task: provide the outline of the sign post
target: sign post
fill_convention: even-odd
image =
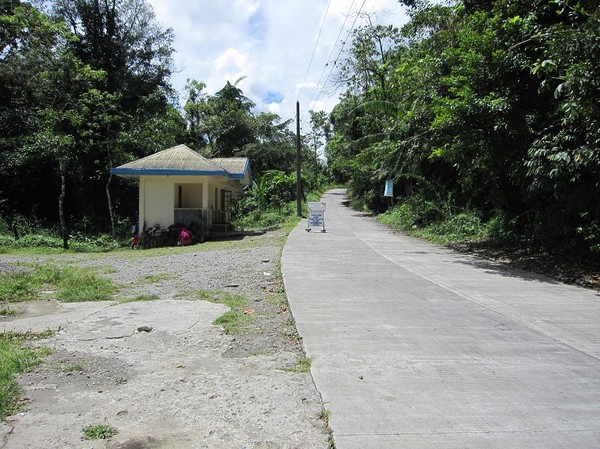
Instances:
[[[325,225],[324,213],[326,209],[326,203],[322,202],[308,202],[308,213],[309,211],[308,220],[308,226],[306,229],[307,233],[311,231],[312,227],[321,228],[321,232],[326,232]]]

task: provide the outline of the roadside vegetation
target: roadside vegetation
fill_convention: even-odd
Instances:
[[[96,268],[82,268],[71,266],[59,266],[48,264],[35,264],[23,266],[21,270],[10,271],[0,275],[0,303],[8,304],[16,302],[44,299],[54,299],[64,302],[101,301],[113,299],[113,295],[117,289],[116,285],[110,280],[99,275]]]
[[[599,2],[558,0],[533,4],[510,0],[506,1],[459,1],[453,2],[401,1],[407,8],[409,21],[400,28],[367,24],[356,28],[348,42],[349,50],[340,63],[339,87],[346,89],[331,115],[332,132],[325,149],[329,169],[335,181],[346,183],[350,190],[353,207],[383,215],[381,219],[397,228],[444,243],[487,240],[584,261],[597,260],[600,253],[600,219],[598,174],[600,170],[598,103],[600,99],[598,40],[600,36]],[[386,183],[392,183],[394,203],[384,194]]]
[[[60,267],[49,264],[36,264],[22,267],[18,270],[0,274],[0,315],[4,317],[17,315],[17,310],[11,306],[12,303],[42,299],[54,299],[65,302],[111,300],[117,288],[112,281],[98,275],[94,270],[68,266]],[[18,410],[20,390],[15,378],[18,374],[29,371],[39,364],[44,353],[44,348],[27,346],[27,341],[49,337],[50,332],[40,334],[20,333],[0,333],[0,420]]]
[[[46,349],[38,347],[30,347],[24,346],[24,342],[37,339],[47,338],[50,333],[48,332],[42,334],[22,333],[0,333],[0,422],[20,408],[20,396],[21,390],[16,380],[17,375],[28,371],[32,369],[40,363],[40,357],[46,354]]]
[[[214,303],[222,304],[230,308],[225,314],[215,320],[213,324],[222,326],[226,334],[233,335],[239,335],[249,328],[253,323],[253,318],[254,310],[249,308],[249,302],[244,296],[218,291],[198,291],[196,294],[197,299],[204,300]]]
[[[492,238],[497,230],[497,224],[495,220],[483,221],[476,211],[455,210],[448,204],[439,205],[434,202],[414,197],[391,208],[376,217],[381,221],[396,230],[408,233],[416,237],[423,238],[436,243],[445,245],[486,240]]]

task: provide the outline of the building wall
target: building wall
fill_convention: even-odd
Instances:
[[[202,208],[203,187],[202,183],[195,182],[193,183],[176,183],[174,186],[174,194],[175,196],[174,201],[175,207],[188,208]]]
[[[158,223],[161,228],[166,228],[173,223],[173,213],[175,205],[174,196],[174,184],[172,178],[168,177],[142,177],[140,181],[140,230],[144,227],[151,227]]]
[[[227,180],[215,177],[187,176],[141,176],[140,181],[140,196],[139,207],[140,229],[151,227],[158,223],[161,228],[167,228],[174,223],[174,210],[180,205],[179,196],[179,186],[181,186],[181,208],[218,210],[221,206],[221,189],[234,190]],[[209,227],[213,224],[208,222]],[[215,196],[215,188],[217,193]]]

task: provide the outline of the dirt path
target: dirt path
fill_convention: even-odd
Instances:
[[[325,423],[317,417],[323,406],[310,375],[294,369],[303,356],[277,273],[282,237],[275,232],[221,245],[208,244],[190,248],[174,248],[168,251],[124,253],[93,258],[89,256],[51,257],[51,263],[101,266],[122,288],[118,298],[132,298],[142,294],[159,296],[159,300],[127,303],[61,304],[43,302],[23,305],[24,313],[11,320],[0,321],[4,330],[41,330],[48,327],[59,329],[51,338],[36,343],[50,348],[52,352],[36,370],[20,377],[27,403],[22,412],[8,418],[2,447],[9,449],[97,448],[118,449],[276,448],[326,448],[328,435]],[[254,320],[252,326],[240,335],[231,336],[211,323],[229,309],[225,306],[195,299],[197,290],[220,290],[245,295],[250,301],[249,310]],[[82,438],[82,428],[103,423],[118,429],[118,434],[110,439],[89,441]],[[5,257],[4,263],[18,260]]]

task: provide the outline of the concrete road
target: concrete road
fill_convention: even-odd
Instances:
[[[600,448],[600,293],[566,285],[553,280],[395,234],[369,216],[348,208],[344,190],[333,190],[324,195],[326,232],[306,232],[307,223],[304,219],[290,235],[283,252],[282,269],[292,312],[312,363],[312,374],[329,412],[336,449],[403,448]]]

